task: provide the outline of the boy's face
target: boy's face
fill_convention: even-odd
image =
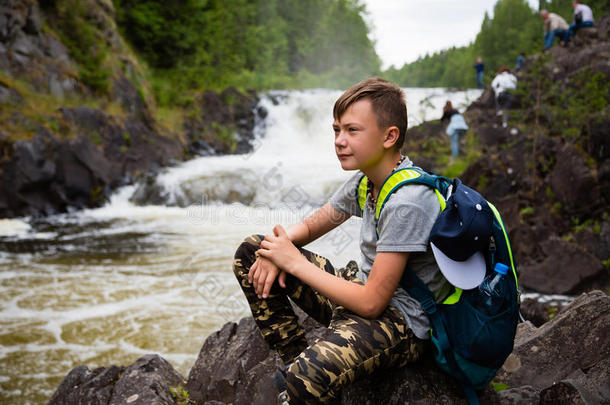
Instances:
[[[344,170],[353,170],[357,169],[364,170],[374,166],[380,162],[384,153],[384,147],[385,131],[379,128],[377,122],[377,118],[372,109],[371,101],[368,99],[361,99],[350,106],[340,118],[333,123],[333,127],[335,135],[335,139],[334,143],[337,156]]]

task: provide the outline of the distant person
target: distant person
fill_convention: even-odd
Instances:
[[[499,67],[498,73],[491,83],[492,88],[495,94],[497,115],[502,116],[502,126],[507,128],[507,115],[504,110],[510,109],[513,101],[513,94],[508,91],[516,89],[517,83],[517,78],[511,73],[509,68],[505,66]]]
[[[515,69],[518,70],[522,67],[524,60],[524,54],[522,51],[518,56],[516,62]]]
[[[569,26],[567,35],[566,40],[574,36],[575,32],[580,28],[585,27],[592,27],[594,24],[594,20],[593,13],[590,7],[577,1],[573,1],[572,3],[574,10],[574,19],[573,23]]]
[[[483,88],[483,80],[484,64],[481,57],[479,56],[476,61],[476,63],[474,67],[476,71],[476,75],[477,87],[479,88]]]
[[[446,129],[446,134],[450,137],[452,156],[456,159],[459,155],[460,138],[467,132],[468,127],[462,115],[453,107],[451,102],[447,101],[443,109],[443,114],[440,122],[444,122],[448,121],[449,123]]]
[[[544,22],[544,50],[548,49],[553,46],[554,40],[556,36],[559,36],[562,42],[566,42],[568,38],[569,26],[563,18],[557,14],[553,13],[549,13],[546,9],[542,9],[540,12],[541,17]]]

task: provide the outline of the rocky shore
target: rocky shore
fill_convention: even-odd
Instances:
[[[186,378],[178,374],[167,362],[157,355],[145,355],[128,367],[113,366],[91,370],[84,366],[75,367],[67,376],[49,401],[49,405],[104,404],[125,404],[146,405],[150,404],[265,405],[276,403],[276,392],[271,377],[281,362],[277,354],[267,348],[251,317],[247,317],[236,323],[230,322],[206,339],[195,363]],[[610,404],[610,391],[608,383],[610,362],[610,297],[601,291],[592,291],[578,297],[540,328],[528,321],[519,325],[513,352],[495,378],[494,383],[507,388],[497,393],[491,385],[478,395],[482,404],[506,405],[513,404],[529,405],[546,404]],[[344,405],[402,404],[406,403],[429,404],[465,404],[461,390],[452,379],[438,369],[429,355],[423,361],[376,375],[372,378],[359,381],[344,389],[340,403]],[[309,341],[324,334],[325,328],[297,310]]]

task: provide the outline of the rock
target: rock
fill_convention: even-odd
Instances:
[[[48,405],[113,404],[154,405],[175,405],[175,401],[170,392],[170,388],[181,385],[184,379],[181,375],[177,373],[169,363],[158,355],[149,354],[138,359],[135,363],[128,367],[111,366],[106,368],[101,367],[91,371],[84,365],[74,368],[62,382],[49,401]]]
[[[544,304],[533,299],[528,298],[522,301],[520,307],[520,311],[522,315],[525,319],[529,321],[537,327],[538,327],[545,323],[549,320],[549,316],[550,306]]]
[[[245,404],[273,404],[277,394],[272,378],[273,373],[282,365],[278,355],[267,348],[252,318],[242,318],[239,324],[229,322],[220,330],[207,338],[189,375],[185,388],[189,391],[191,399],[197,404],[205,404],[216,401],[238,405]],[[465,403],[461,389],[450,377],[446,375],[436,366],[430,356],[426,360],[398,369],[377,373],[373,378],[360,380],[344,389],[341,404],[346,405],[359,404],[400,404],[415,401],[419,403]],[[308,343],[325,334],[325,329],[303,313],[297,309],[300,321],[305,327]],[[497,398],[492,388],[488,387],[481,396],[483,403],[497,403]]]
[[[112,398],[109,403],[123,404],[124,403],[135,405],[163,404],[174,405],[175,401],[170,392],[170,388],[178,386],[183,383],[184,379],[166,360],[157,355],[150,354],[140,358],[123,372],[120,378],[114,386]]]
[[[516,388],[512,388],[504,390],[499,393],[499,403],[502,405],[539,405],[540,397],[540,392],[532,387],[528,385]]]
[[[48,405],[94,404],[109,404],[112,397],[113,386],[118,381],[120,376],[124,371],[126,367],[110,366],[106,368],[102,367],[90,371],[86,366],[82,365],[74,368],[64,379],[49,401]]]
[[[568,387],[578,385],[577,391],[586,392],[584,397],[601,398],[605,401],[610,401],[610,390],[608,386],[608,367],[610,363],[610,342],[607,337],[610,336],[610,297],[599,290],[586,294],[582,294],[556,315],[554,319],[538,328],[529,323],[519,324],[513,351],[502,368],[498,373],[495,380],[511,387],[530,386],[537,390],[541,390],[541,402],[545,398],[559,398],[560,394],[552,389],[544,394],[544,391],[558,382],[571,380],[577,383],[566,383],[557,391],[567,391],[573,396],[574,389]]]
[[[266,114],[266,110],[256,108],[258,101],[258,96],[253,92],[246,94],[240,92],[234,88],[229,87],[219,94],[213,91],[206,91],[197,96],[193,104],[194,112],[184,119],[184,129],[190,142],[191,153],[206,155],[210,154],[249,153],[254,147],[254,128],[257,120]]]
[[[552,237],[540,243],[546,259],[538,263],[526,264],[520,267],[521,274],[519,279],[521,286],[541,292],[552,294],[568,294],[584,290],[589,282],[594,279],[603,276],[605,269],[600,260],[579,246],[556,237]]]
[[[549,174],[549,181],[552,191],[560,202],[565,205],[565,209],[575,213],[585,213],[590,212],[594,207],[599,205],[599,191],[596,177],[588,165],[584,156],[572,145],[565,145],[563,149],[558,153],[557,160],[562,163],[555,166],[554,170]]]

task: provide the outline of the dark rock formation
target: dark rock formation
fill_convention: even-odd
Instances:
[[[608,380],[610,361],[610,297],[600,291],[595,291],[581,295],[555,316],[553,320],[537,329],[528,323],[520,323],[513,351],[495,379],[512,387],[528,385],[541,392],[541,403],[577,403],[576,398],[585,403],[608,403],[610,399],[610,385]],[[588,402],[587,398],[593,398],[594,402]]]
[[[212,91],[206,91],[198,96],[193,106],[195,112],[185,119],[184,124],[185,132],[190,142],[190,152],[202,155],[215,154],[246,153],[252,150],[254,137],[254,128],[258,118],[264,118],[266,111],[257,109],[258,99],[255,93],[244,94],[233,88],[228,88],[219,94]]]
[[[264,115],[264,111],[256,112],[257,96],[228,89],[221,93],[207,92],[198,97],[192,112],[185,108],[184,135],[170,132],[156,121],[150,103],[143,96],[142,75],[133,56],[116,29],[113,2],[89,2],[87,15],[99,38],[113,55],[107,94],[96,94],[83,83],[79,76],[79,65],[51,29],[42,29],[47,12],[53,14],[56,5],[32,0],[6,0],[0,6],[0,68],[8,79],[0,78],[0,106],[13,112],[3,113],[0,132],[0,217],[48,215],[69,210],[101,205],[113,189],[170,163],[197,154],[246,153],[252,149],[254,125],[258,117]],[[37,95],[20,94],[19,81],[29,83],[35,93],[54,100],[58,107],[47,113],[25,112],[22,102]],[[99,108],[77,107],[60,107],[67,96],[98,97]],[[110,113],[104,110],[113,101],[123,111]]]
[[[160,405],[174,405],[176,402],[171,393],[170,388],[180,386],[183,382],[184,378],[178,374],[168,362],[157,355],[145,355],[127,368],[115,366],[97,368],[91,371],[85,365],[74,368],[63,381],[49,401],[49,405],[111,404]]]
[[[528,322],[519,325],[513,352],[495,378],[495,382],[506,384],[509,388],[498,393],[489,385],[479,396],[481,404],[577,404],[610,403],[610,386],[608,382],[610,363],[610,297],[598,290],[580,296],[558,313],[553,320],[537,328]],[[190,404],[233,404],[237,405],[274,404],[276,395],[272,375],[281,364],[279,356],[267,348],[253,320],[250,316],[237,323],[231,322],[207,338],[184,386],[189,394]],[[126,403],[147,404],[152,403],[169,404],[169,388],[182,384],[182,379],[163,359],[149,354],[127,368],[113,366],[90,371],[84,366],[77,367],[70,372],[51,399],[50,404],[98,403],[103,404]],[[461,390],[453,380],[438,369],[429,355],[421,361],[399,369],[380,372],[370,378],[360,380],[344,389],[340,403],[346,405],[415,403],[420,404],[465,404]],[[324,335],[325,329],[298,310],[309,342]]]

